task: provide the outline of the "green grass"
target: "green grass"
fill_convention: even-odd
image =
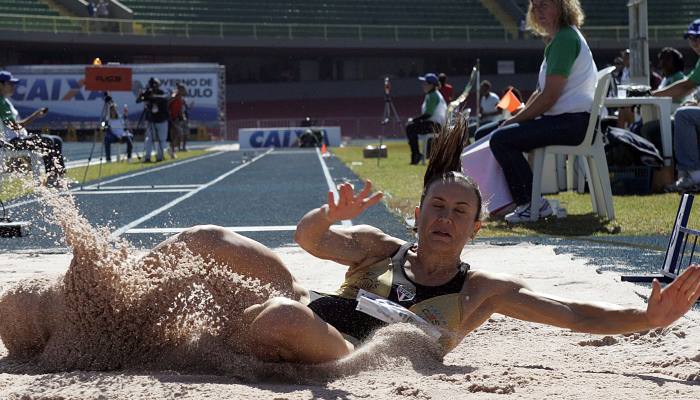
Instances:
[[[193,150],[195,151],[179,152],[176,159],[167,158],[163,161],[158,163],[144,163],[140,162],[135,159],[132,163],[128,163],[124,160],[107,164],[103,164],[100,172],[100,165],[96,164],[91,165],[89,168],[81,167],[69,169],[66,173],[66,178],[72,181],[83,182],[86,168],[88,171],[85,182],[87,183],[96,180],[100,175],[102,179],[107,177],[129,173],[160,166],[186,159],[202,155],[207,151],[203,150]],[[0,195],[0,201],[6,202],[13,199],[32,193],[31,185],[23,184],[19,178],[9,178],[4,181]]]
[[[658,194],[642,196],[614,196],[615,220],[609,221],[593,214],[589,193],[579,194],[572,192],[564,192],[546,198],[558,199],[568,214],[567,218],[550,218],[533,223],[510,225],[501,220],[486,221],[479,237],[491,237],[537,235],[574,236],[603,235],[668,235],[672,228],[680,197],[676,194]],[[405,217],[410,217],[419,200],[426,166],[422,165],[415,166],[409,165],[410,153],[406,143],[388,143],[388,158],[380,160],[379,167],[376,159],[363,159],[362,147],[347,147],[333,149],[334,154],[338,157],[361,178],[372,180],[375,189],[384,191],[385,195],[384,201],[391,210]],[[692,217],[690,226],[697,225]]]

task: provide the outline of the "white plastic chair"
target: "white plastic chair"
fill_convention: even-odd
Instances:
[[[603,134],[600,130],[600,122],[598,118],[603,107],[603,102],[611,80],[611,73],[615,67],[609,67],[597,72],[597,82],[586,135],[581,144],[577,146],[548,146],[534,150],[532,195],[531,200],[531,221],[539,220],[539,212],[541,205],[541,188],[544,158],[547,153],[569,155],[567,170],[573,171],[575,155],[581,160],[580,164],[585,172],[591,197],[593,212],[612,220],[614,216],[614,209],[607,162],[604,150]]]
[[[14,158],[28,158],[30,161],[32,172],[36,185],[40,185],[41,170],[43,163],[40,154],[34,151],[28,150],[18,150],[10,149],[2,144],[6,142],[0,142],[0,190],[3,186],[4,182],[8,175],[6,170],[7,162]]]

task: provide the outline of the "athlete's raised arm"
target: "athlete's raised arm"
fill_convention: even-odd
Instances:
[[[342,264],[352,266],[360,265],[369,258],[387,256],[400,245],[401,241],[386,234],[379,229],[368,225],[360,225],[349,227],[333,225],[337,222],[354,219],[368,208],[378,203],[384,195],[380,192],[371,194],[371,181],[367,180],[362,191],[355,195],[353,186],[347,182],[338,186],[339,197],[336,203],[333,193],[329,191],[328,196],[328,203],[307,213],[298,223],[295,235],[295,240],[302,248],[316,257],[333,260]]]
[[[689,267],[673,282],[662,290],[658,281],[654,282],[646,310],[620,307],[612,304],[572,301],[535,292],[516,280],[503,282],[498,294],[491,297],[494,312],[524,320],[552,325],[570,329],[574,331],[601,334],[620,334],[644,331],[660,327],[666,327],[685,314],[700,297],[700,266],[695,265]]]

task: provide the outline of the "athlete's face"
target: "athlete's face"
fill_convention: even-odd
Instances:
[[[7,81],[9,82],[4,82],[0,83],[0,94],[4,97],[8,98],[12,96],[14,92],[15,87],[14,83]]]
[[[416,222],[420,243],[451,247],[451,246],[462,248],[468,241],[474,237],[480,228],[481,224],[477,219],[478,211],[478,199],[474,190],[452,181],[446,182],[435,182],[429,188],[421,207],[416,209]]]

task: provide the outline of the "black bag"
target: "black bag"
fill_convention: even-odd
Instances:
[[[617,167],[638,166],[644,166],[659,167],[663,166],[663,159],[655,145],[646,139],[628,130],[614,127],[609,127],[606,133],[608,143],[605,147],[606,157],[609,165]]]

